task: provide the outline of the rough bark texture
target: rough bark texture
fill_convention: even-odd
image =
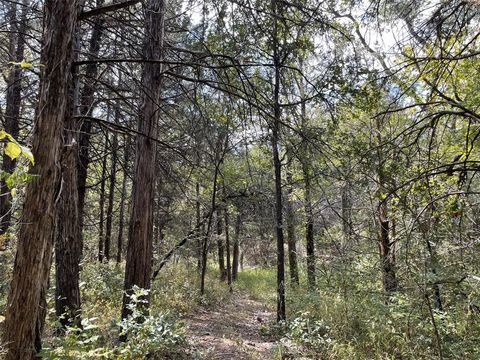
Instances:
[[[65,128],[63,136],[63,144],[61,158],[61,181],[60,192],[56,206],[55,256],[56,277],[55,282],[55,308],[57,317],[63,329],[72,325],[80,326],[80,312],[81,304],[79,284],[80,261],[82,250],[82,240],[79,228],[77,169],[79,130],[79,123],[74,117],[75,108],[77,99],[76,93],[78,78],[74,71],[69,78],[69,91],[68,102],[65,117]],[[79,35],[75,39],[74,50],[78,49]]]
[[[64,124],[68,93],[68,80],[73,57],[72,47],[80,1],[62,1],[46,0],[44,4],[45,12],[44,44],[41,61],[44,65],[40,86],[40,93],[33,137],[33,151],[35,158],[35,165],[30,172],[39,176],[27,185],[23,212],[18,237],[18,245],[6,313],[4,339],[3,343],[8,347],[6,356],[7,360],[34,359],[40,344],[37,340],[37,349],[35,349],[35,340],[40,338],[36,331],[42,331],[45,312],[39,308],[45,304],[45,297],[51,261],[54,235],[55,202],[59,189],[60,171],[60,155],[62,143],[62,131]]]
[[[138,119],[138,131],[148,136],[137,136],[136,143],[136,156],[132,200],[132,211],[130,221],[124,287],[125,293],[123,301],[122,318],[126,318],[131,312],[127,307],[133,286],[137,286],[146,289],[150,288],[151,278],[153,227],[153,218],[155,187],[156,142],[151,139],[157,138],[162,66],[158,63],[148,62],[143,65],[142,84],[143,84],[141,109]],[[163,56],[165,0],[149,0],[146,5],[145,20],[144,59],[162,60]]]
[[[18,138],[20,117],[22,84],[21,82],[22,74],[22,70],[20,66],[12,66],[7,79],[6,106],[4,117],[4,130],[15,138]],[[11,9],[7,15],[10,23],[9,53],[11,61],[20,62],[24,58],[25,42],[25,37],[27,25],[27,1],[23,0],[22,11],[18,25],[17,24],[17,4],[11,4]],[[8,231],[11,221],[11,194],[3,178],[0,182],[0,235],[4,234]],[[15,168],[16,162],[6,155],[3,155],[2,170],[9,173],[13,172]]]
[[[116,134],[113,134],[112,141],[112,145],[111,164],[109,180],[109,191],[107,213],[106,228],[105,241],[104,252],[105,260],[108,261],[110,260],[110,256],[112,232],[113,216],[114,198],[116,178],[117,157],[118,143]]]
[[[79,231],[77,180],[77,171],[75,159],[78,153],[78,143],[74,142],[73,131],[67,131],[66,138],[69,142],[65,145],[62,153],[61,166],[62,170],[61,191],[57,207],[57,213],[55,247],[56,280],[55,297],[55,304],[56,314],[60,321],[63,327],[80,324],[80,311],[79,266],[82,248],[82,243]]]

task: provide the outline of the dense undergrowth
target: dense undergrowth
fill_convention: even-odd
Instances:
[[[173,264],[164,268],[154,283],[149,295],[150,311],[148,315],[143,314],[133,308],[132,316],[120,322],[120,317],[123,286],[124,268],[111,263],[85,263],[81,274],[82,308],[82,326],[68,329],[62,337],[57,333],[58,325],[55,318],[53,292],[50,292],[48,299],[50,312],[47,317],[45,340],[42,356],[46,359],[124,359],[188,359],[192,357],[185,335],[185,325],[181,317],[199,307],[212,306],[224,300],[228,293],[227,286],[217,280],[218,275],[214,270],[208,273],[207,278],[208,286],[204,295],[200,295],[195,267],[187,268],[184,263]],[[142,289],[137,289],[134,294],[133,305],[141,302],[145,294]],[[127,335],[127,341],[120,343],[119,338],[122,334]]]
[[[440,351],[443,359],[478,359],[480,328],[477,315],[467,308],[458,306],[459,300],[445,298],[445,311],[432,311],[421,293],[400,291],[387,300],[374,281],[357,283],[341,274],[319,278],[318,288],[310,292],[304,284],[294,287],[290,283],[287,288],[287,322],[279,325],[272,323],[263,326],[262,331],[279,339],[273,354],[274,358],[347,359],[425,359],[440,358]],[[181,262],[167,267],[161,272],[150,293],[150,312],[147,316],[135,310],[131,317],[121,322],[120,315],[124,269],[113,264],[88,263],[83,266],[81,287],[83,296],[82,328],[69,328],[64,336],[57,335],[54,310],[48,316],[44,350],[42,354],[46,359],[139,359],[143,358],[160,359],[186,359],[195,358],[195,354],[190,351],[182,318],[199,307],[215,306],[225,300],[228,295],[227,287],[218,280],[218,272],[214,270],[208,272],[206,295],[201,296],[198,289],[196,270],[193,266],[189,268]],[[271,268],[250,268],[240,272],[234,290],[246,293],[274,309],[275,305],[275,270]],[[143,290],[137,289],[133,304],[142,300]],[[123,331],[129,337],[125,343],[118,340]],[[53,292],[48,299],[53,306]],[[2,295],[2,306],[6,302]],[[448,296],[455,297],[453,292]]]
[[[413,359],[478,359],[480,355],[480,345],[478,341],[480,335],[479,316],[466,307],[459,306],[455,293],[448,294],[453,298],[445,300],[444,312],[430,310],[429,305],[421,293],[407,293],[401,291],[387,299],[379,289],[381,285],[370,281],[355,283],[341,274],[319,278],[318,288],[313,291],[308,291],[305,285],[287,288],[287,322],[280,326],[273,324],[264,331],[275,332],[281,337],[277,351],[278,358],[347,359]],[[240,274],[238,286],[264,301],[268,301],[275,306],[275,269],[251,269]]]

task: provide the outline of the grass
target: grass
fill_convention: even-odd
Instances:
[[[276,297],[276,272],[274,268],[249,268],[239,273],[235,286],[238,290],[248,293],[257,300],[261,301],[267,304],[274,304]]]

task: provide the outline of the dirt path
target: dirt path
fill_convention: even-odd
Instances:
[[[189,315],[186,319],[188,327],[187,336],[192,348],[192,359],[210,359],[214,360],[225,359],[259,359],[266,360],[270,358],[275,344],[274,340],[262,334],[261,329],[266,323],[274,320],[274,314],[263,304],[250,298],[246,294],[235,293],[226,302],[211,309],[201,309]]]

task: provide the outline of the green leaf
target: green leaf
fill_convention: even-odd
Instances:
[[[6,155],[10,157],[13,161],[14,160],[22,153],[22,147],[17,144],[13,142],[8,142],[6,146],[4,151]]]

